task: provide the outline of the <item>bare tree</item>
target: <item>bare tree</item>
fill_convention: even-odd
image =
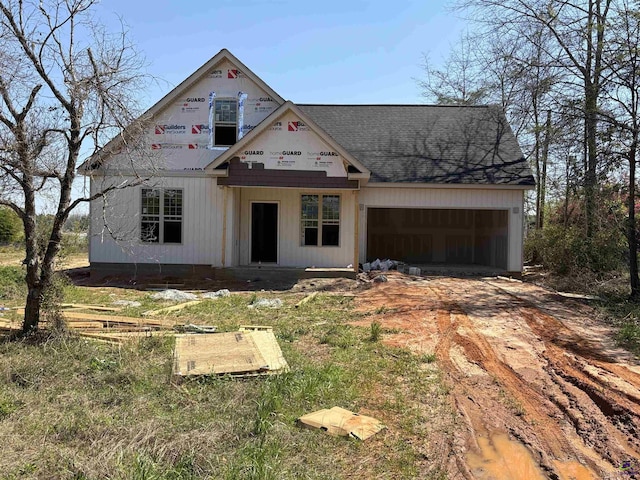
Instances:
[[[638,242],[636,224],[636,171],[640,139],[640,11],[630,6],[628,0],[620,0],[615,9],[616,20],[611,27],[613,37],[606,56],[607,67],[610,73],[611,86],[606,93],[606,99],[610,109],[603,113],[603,121],[612,126],[615,137],[612,143],[619,145],[617,154],[627,162],[627,186],[628,190],[627,207],[627,217],[625,233],[629,250],[629,267],[631,294],[632,299],[640,300],[640,280],[638,272],[638,260],[637,256]]]
[[[142,62],[123,30],[112,35],[93,19],[91,13],[98,0],[0,0],[0,172],[0,204],[8,206],[18,214],[24,226],[26,282],[28,289],[23,327],[23,334],[38,329],[43,295],[52,282],[56,259],[60,251],[63,226],[69,215],[79,204],[100,198],[110,191],[131,186],[142,181],[140,177],[125,177],[81,198],[73,198],[72,188],[81,155],[93,156],[115,136],[109,148],[127,151],[138,148],[133,139],[140,138],[142,122],[134,122],[133,94],[141,85],[146,76],[142,74]],[[44,194],[49,195],[47,202],[54,212],[53,222],[39,248],[36,212]]]
[[[553,60],[555,64],[566,72],[563,88],[566,93],[573,91],[579,100],[574,103],[584,124],[584,179],[586,230],[587,239],[591,238],[594,232],[594,217],[600,159],[597,143],[599,112],[606,66],[602,60],[608,40],[609,26],[608,19],[613,0],[581,0],[574,2],[562,0],[458,0],[457,6],[473,13],[473,17],[480,20],[488,29],[506,32],[517,30],[521,31],[526,30],[527,26],[534,25],[541,27],[551,41],[547,53]]]

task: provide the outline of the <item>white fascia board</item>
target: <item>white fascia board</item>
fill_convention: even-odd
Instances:
[[[368,188],[418,188],[441,189],[455,189],[504,190],[534,190],[536,185],[510,185],[488,184],[455,184],[433,183],[403,183],[381,182],[369,182],[367,185]]]

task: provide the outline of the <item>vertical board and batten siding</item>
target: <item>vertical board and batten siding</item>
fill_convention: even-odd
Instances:
[[[284,267],[345,267],[353,262],[354,248],[354,201],[355,195],[353,191],[321,191],[290,189],[239,188],[240,215],[239,260],[239,265],[250,265],[251,207],[251,202],[277,202],[279,206],[278,217],[278,265]],[[301,198],[302,194],[317,194],[340,195],[340,243],[339,247],[325,246],[301,246]]]
[[[508,247],[507,270],[517,272],[522,270],[523,209],[524,195],[523,190],[515,189],[436,188],[384,187],[368,186],[361,189],[359,199],[361,210],[359,229],[359,262],[366,262],[367,232],[367,208],[402,208],[443,209],[477,209],[508,210]]]
[[[109,193],[105,212],[108,228],[104,225],[102,213],[103,204],[101,200],[93,202],[91,206],[90,255],[90,262],[119,263],[147,263],[170,264],[217,265],[221,259],[221,249],[215,247],[221,243],[216,237],[221,236],[223,190],[216,186],[215,179],[200,177],[167,177],[155,179],[149,182],[149,187],[183,189],[183,227],[181,244],[152,244],[140,242],[141,189],[146,187],[133,187]],[[92,192],[99,191],[102,179],[92,179]]]

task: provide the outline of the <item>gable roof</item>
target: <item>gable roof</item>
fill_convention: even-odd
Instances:
[[[191,75],[172,90],[146,112],[146,115],[154,115],[180,97],[181,93],[187,90],[195,84],[217,65],[226,59],[233,64],[237,66],[242,73],[266,92],[277,104],[282,104],[285,100],[270,87],[231,53],[224,48],[204,64]]]
[[[229,161],[241,151],[249,144],[257,138],[276,121],[290,111],[303,121],[310,130],[316,134],[342,157],[348,163],[362,174],[368,179],[369,175],[369,169],[332,137],[325,132],[308,114],[303,111],[296,105],[290,101],[287,101],[273,112],[239,141],[228,149],[205,168],[207,170],[212,170]]]
[[[494,106],[388,105],[314,105],[304,104],[297,107],[306,113],[330,136],[371,171],[370,183],[427,183],[534,186],[533,176],[501,109]]]
[[[152,117],[177,100],[186,91],[194,85],[206,75],[215,67],[222,62],[226,60],[235,65],[243,74],[266,92],[276,103],[281,104],[286,101],[245,65],[225,48],[223,48],[215,55],[188,77],[163,97],[138,118],[138,120]],[[109,141],[103,148],[80,165],[77,170],[83,171],[90,170],[97,163],[101,163],[113,153],[117,151],[119,146],[123,141],[126,136],[128,126],[124,133],[116,136]]]

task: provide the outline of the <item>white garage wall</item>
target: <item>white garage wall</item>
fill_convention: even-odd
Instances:
[[[522,267],[523,209],[524,193],[521,189],[486,189],[464,188],[430,188],[426,187],[418,188],[404,187],[366,186],[361,189],[359,199],[360,208],[359,241],[359,262],[365,262],[367,237],[366,232],[366,210],[371,207],[386,208],[414,208],[479,209],[508,210],[508,248],[507,271],[520,272]]]

